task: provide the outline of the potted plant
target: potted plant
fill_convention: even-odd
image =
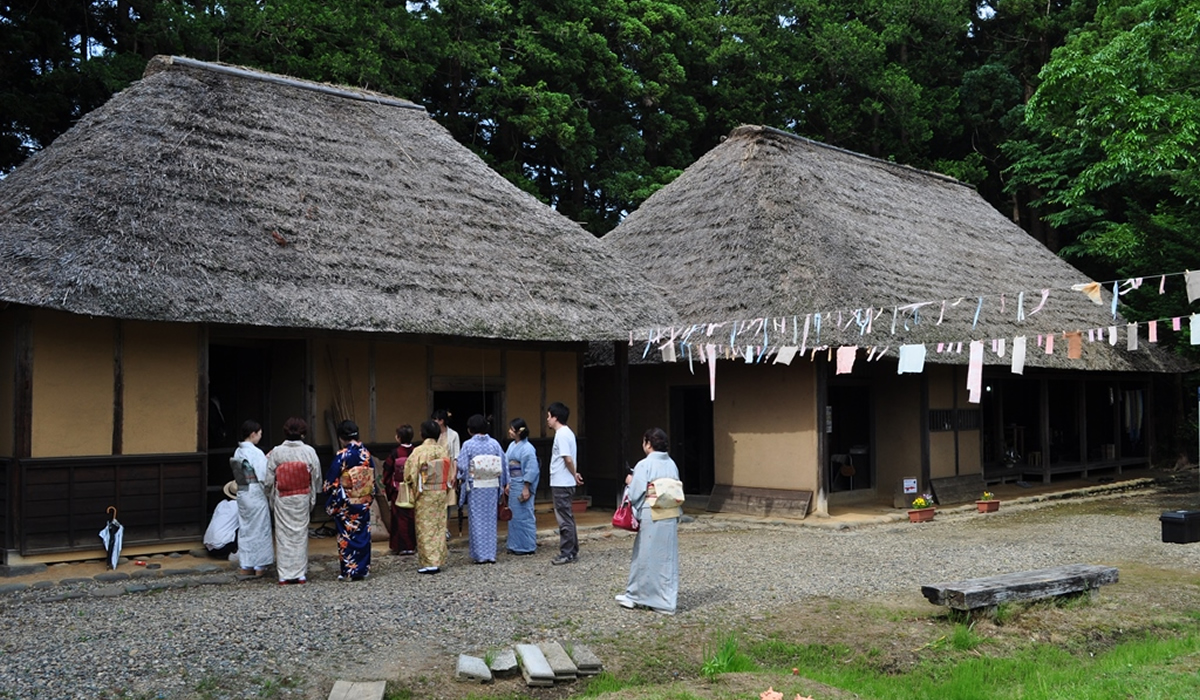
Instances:
[[[924,494],[915,498],[912,503],[912,509],[908,511],[910,522],[923,522],[932,520],[935,514],[935,510],[932,494]]]
[[[984,491],[981,499],[976,501],[978,512],[983,513],[998,511],[1000,501],[994,497],[994,494],[989,491]]]

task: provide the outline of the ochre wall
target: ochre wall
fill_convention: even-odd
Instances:
[[[494,377],[501,375],[501,351],[494,349],[485,349],[456,346],[435,346],[433,350],[433,375],[440,376]]]
[[[875,420],[875,438],[877,490],[880,494],[890,494],[903,477],[921,477],[921,446],[920,442],[922,419],[920,401],[920,376],[906,374],[896,376],[888,381],[878,381],[872,385]],[[925,483],[920,488],[929,488]]]
[[[585,431],[585,419],[580,399],[578,368],[578,354],[571,352],[554,352],[548,351],[544,353],[546,368],[546,397],[547,405],[556,401],[564,403],[570,410],[568,424],[577,435],[583,435]]]
[[[367,341],[349,340],[345,341],[322,339],[313,342],[314,362],[314,426],[310,426],[311,444],[325,445],[337,444],[330,432],[326,418],[327,411],[335,424],[343,418],[352,418],[364,430],[370,416],[369,345]],[[348,404],[345,408],[347,416],[340,416],[334,407],[339,388],[341,398]]]
[[[114,322],[107,319],[93,319],[57,312],[39,310],[34,313],[33,330],[32,405],[31,457],[111,455],[113,442]]]
[[[13,309],[0,309],[0,457],[11,457],[13,453],[15,422],[13,410],[14,404],[14,383],[17,361],[17,325],[19,321]]]
[[[375,350],[377,442],[392,442],[396,428],[403,424],[410,424],[414,431],[414,439],[419,441],[420,424],[430,414],[428,390],[426,347],[422,345],[378,342]]]
[[[715,483],[748,487],[783,489],[817,489],[817,440],[815,375],[811,363],[797,363],[793,366],[773,365],[747,365],[738,362],[718,361],[716,376],[716,397],[714,405],[714,437]]]
[[[545,411],[542,405],[541,386],[541,353],[534,351],[507,351],[506,356],[507,375],[506,379],[505,410],[508,422],[515,418],[523,418],[529,427],[531,436],[541,436],[545,431]],[[506,435],[507,426],[503,426],[502,434]]]
[[[195,325],[133,322],[123,322],[122,336],[123,388],[122,454],[148,454],[194,452],[197,448],[198,329]]]

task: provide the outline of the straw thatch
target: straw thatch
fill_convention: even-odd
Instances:
[[[82,314],[132,319],[557,341],[625,337],[629,328],[670,317],[666,303],[591,235],[499,176],[414,104],[380,95],[186,59],[158,57],[149,63],[144,78],[116,96],[0,183],[0,300]]]
[[[1177,371],[1182,365],[1171,355],[1148,347],[1143,326],[1139,351],[1125,350],[1125,320],[1113,318],[1107,303],[1100,307],[1069,287],[1089,280],[993,209],[974,190],[950,178],[866,157],[765,127],[743,126],[650,199],[601,240],[611,249],[639,265],[658,284],[686,324],[787,316],[787,331],[768,342],[791,344],[793,314],[802,326],[805,314],[824,312],[820,344],[890,347],[893,360],[899,343],[964,341],[962,354],[939,355],[929,346],[926,361],[966,364],[968,340],[1002,338],[1027,335],[1027,365],[1078,369]],[[1066,341],[1059,336],[1052,356],[1037,347],[1037,334],[1084,330],[1084,358],[1068,361]],[[1119,347],[1085,342],[1088,328],[1120,326]],[[850,321],[853,311],[870,307],[882,311],[868,336]],[[891,332],[893,308],[915,302],[935,302],[920,309],[919,318],[899,316],[895,335]],[[1044,310],[1017,322],[1018,292],[1025,291],[1024,310],[1028,315],[1040,301],[1042,288],[1053,289]],[[986,363],[1010,363],[1010,354],[998,358],[985,341]],[[976,329],[972,324],[979,296],[987,295]],[[715,333],[716,342],[728,341],[730,325]],[[808,346],[818,345],[815,329],[810,329]],[[943,323],[937,325],[943,299],[947,301]],[[834,333],[838,320],[850,328]]]

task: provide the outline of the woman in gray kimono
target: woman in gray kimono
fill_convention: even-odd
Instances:
[[[668,437],[662,429],[652,428],[643,435],[643,447],[646,457],[635,466],[633,473],[626,477],[631,504],[639,519],[639,528],[633,546],[631,566],[627,587],[624,593],[615,597],[618,603],[627,608],[643,606],[665,615],[675,614],[679,580],[679,562],[677,529],[679,508],[664,510],[656,514],[652,513],[653,497],[651,485],[656,479],[679,479],[678,467],[667,453]]]

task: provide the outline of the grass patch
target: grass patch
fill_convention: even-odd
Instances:
[[[755,661],[741,651],[736,635],[728,634],[715,650],[705,654],[706,659],[701,668],[701,674],[710,680],[721,674],[759,670]]]

